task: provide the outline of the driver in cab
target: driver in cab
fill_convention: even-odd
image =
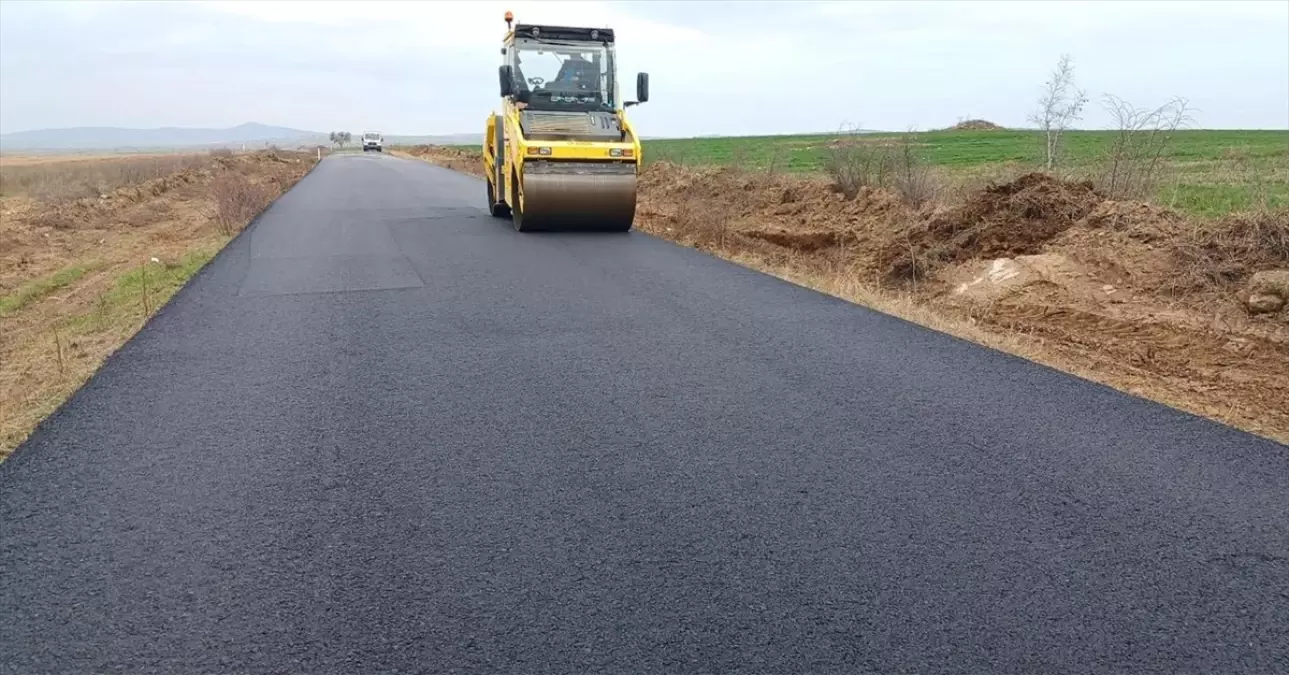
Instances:
[[[538,82],[537,86],[551,87],[571,91],[595,90],[598,73],[594,65],[583,58],[581,54],[575,53],[563,63],[554,81],[549,83]],[[516,94],[516,106],[520,109],[526,108],[531,94],[530,83],[523,73],[521,56],[517,53],[513,72]]]
[[[597,74],[594,65],[584,59],[581,54],[575,53],[562,64],[559,72],[556,77],[556,82],[572,90],[586,90],[593,89]]]

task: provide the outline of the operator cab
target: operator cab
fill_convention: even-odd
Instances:
[[[513,97],[525,110],[534,111],[589,113],[597,112],[614,113],[627,106],[647,101],[648,96],[648,75],[640,72],[637,79],[637,101],[623,102],[618,88],[613,30],[608,28],[582,28],[525,24],[516,24],[503,51],[503,64],[500,69],[502,97]]]

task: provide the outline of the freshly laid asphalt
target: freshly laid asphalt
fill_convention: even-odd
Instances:
[[[76,673],[1263,673],[1289,673],[1289,448],[850,305],[638,232],[622,234],[521,234],[485,213],[483,182],[408,159],[361,155],[329,157],[213,261],[0,469],[0,673]]]

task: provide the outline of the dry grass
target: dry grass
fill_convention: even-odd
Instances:
[[[1273,210],[1233,214],[1215,221],[1194,222],[1179,239],[1176,252],[1179,258],[1178,273],[1172,286],[1176,292],[1230,291],[1247,281],[1252,274],[1261,271],[1289,269],[1289,207]]]
[[[201,166],[209,157],[204,154],[127,156],[28,163],[5,164],[0,167],[0,197],[27,197],[48,203],[59,203],[109,194],[119,188],[138,184]]]
[[[468,151],[453,147],[426,145],[417,145],[404,148],[393,148],[388,151],[396,156],[426,160],[453,170],[480,177],[484,176],[481,151]]]
[[[127,340],[250,219],[306,173],[314,165],[315,155],[260,152],[234,156],[220,153],[161,158],[128,157],[39,163],[43,173],[26,173],[28,166],[0,166],[0,174],[12,178],[15,170],[34,190],[0,199],[0,458],[19,444],[36,425],[91,376],[105,358]],[[81,184],[88,175],[102,180],[94,197],[70,198],[64,187]]]

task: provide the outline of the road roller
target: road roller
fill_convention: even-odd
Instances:
[[[641,159],[641,143],[626,115],[626,108],[648,101],[648,73],[637,74],[635,100],[625,101],[617,79],[614,32],[611,28],[585,28],[518,23],[508,11],[505,17],[507,28],[502,48],[503,64],[499,67],[501,110],[488,116],[482,155],[491,215],[511,219],[517,231],[629,231],[633,225],[636,207],[637,177]]]

